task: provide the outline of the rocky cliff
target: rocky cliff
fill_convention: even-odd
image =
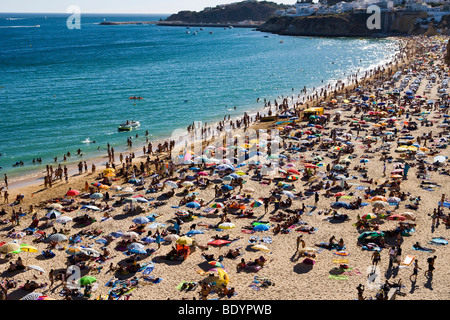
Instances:
[[[416,34],[424,34],[429,30],[429,25],[421,25],[418,21],[428,15],[424,12],[401,12],[381,13],[380,20],[380,28],[369,29],[367,22],[371,14],[362,12],[358,13],[344,13],[325,15],[316,15],[297,17],[288,16],[274,17],[267,20],[258,30],[283,35],[306,36],[341,37],[371,37],[394,36],[400,36]]]
[[[199,12],[189,11],[181,11],[168,17],[165,21],[176,21],[188,23],[235,23],[247,20],[258,21],[265,21],[275,14],[275,11],[279,9],[286,9],[288,6],[266,1],[250,2],[246,1],[207,9]]]

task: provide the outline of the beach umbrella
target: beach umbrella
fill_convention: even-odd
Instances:
[[[127,232],[126,232],[122,234],[122,238],[127,239],[136,239],[140,236],[135,232],[133,231],[129,231]]]
[[[199,174],[197,175],[202,176],[207,176],[210,174],[204,171],[201,171],[197,173]]]
[[[146,228],[152,229],[163,228],[167,225],[166,224],[158,222],[155,222],[153,223]]]
[[[212,203],[211,208],[223,208],[225,205],[223,203],[217,202],[213,204]]]
[[[196,208],[196,209],[201,207],[201,205],[197,202],[190,202],[186,204],[186,207],[191,208]]]
[[[206,244],[212,246],[216,247],[219,247],[230,244],[232,242],[230,241],[221,239],[217,239],[212,241],[211,241]]]
[[[224,268],[224,265],[221,263],[217,261],[210,261],[207,263],[215,267],[220,268]]]
[[[137,243],[136,242],[131,244],[127,247],[128,251],[135,253],[139,253],[143,251],[145,254],[145,248],[143,244]]]
[[[358,236],[358,240],[361,240],[368,237],[378,238],[379,237],[384,237],[384,232],[380,231],[365,231]]]
[[[372,201],[372,206],[376,208],[384,208],[388,206],[389,204],[387,202],[381,201],[374,201],[373,203]]]
[[[406,220],[406,217],[401,215],[391,215],[387,217],[387,220],[397,220],[402,221]]]
[[[387,201],[386,197],[382,196],[376,196],[372,197],[369,201],[374,202],[374,201],[378,201],[387,202]]]
[[[191,230],[186,233],[186,235],[190,237],[191,236],[198,234],[204,234],[204,232],[203,231],[194,229],[195,230]]]
[[[45,271],[42,267],[34,265],[27,265],[27,268],[30,269],[35,270],[39,272],[44,273]]]
[[[187,211],[183,209],[180,209],[176,211],[175,214],[176,216],[181,217],[185,217],[189,216],[189,212],[187,212]]]
[[[225,191],[230,191],[234,189],[234,188],[228,185],[223,185],[222,184],[221,189]]]
[[[181,185],[185,187],[189,187],[194,186],[194,183],[190,181],[184,181]]]
[[[180,236],[173,234],[171,234],[165,237],[164,238],[165,241],[170,242],[176,241],[179,237]]]
[[[264,203],[262,201],[256,200],[254,202],[250,204],[250,207],[255,208],[262,206]]]
[[[178,184],[173,181],[166,181],[165,184],[170,187],[173,188],[178,188]]]
[[[20,246],[20,250],[26,252],[31,252],[35,253],[38,252],[38,249],[35,247],[29,245],[23,244]]]
[[[26,233],[25,232],[17,231],[18,232],[14,232],[8,236],[11,238],[16,239],[22,238],[26,236]]]
[[[446,157],[444,156],[437,156],[433,158],[433,162],[437,162],[444,163],[446,161]]]
[[[193,240],[187,236],[182,236],[177,239],[176,238],[176,243],[178,244],[190,246],[191,244],[192,246]]]
[[[366,220],[370,220],[378,217],[377,216],[377,215],[373,213],[367,213],[363,215],[362,214],[361,219]]]
[[[389,203],[398,203],[402,200],[400,198],[396,197],[391,197],[386,201]]]
[[[268,225],[264,224],[258,224],[260,225],[256,225],[253,229],[255,231],[265,231],[269,230],[270,227]]]
[[[103,198],[103,194],[101,193],[94,193],[90,195],[90,198],[93,199],[99,199]]]
[[[57,218],[61,216],[61,212],[55,210],[51,210],[50,212],[45,215],[48,219],[53,219]]]
[[[269,252],[271,251],[265,246],[260,244],[256,245],[255,245],[251,247],[252,249],[257,250]]]
[[[63,234],[57,233],[54,234],[52,234],[45,239],[48,241],[53,241],[57,242],[66,241],[68,237]]]
[[[298,175],[301,173],[297,170],[292,168],[290,170],[289,168],[287,172],[293,174],[297,174]]]
[[[72,256],[76,255],[81,254],[83,253],[82,248],[83,247],[77,246],[70,246],[65,252],[70,255]]]
[[[362,159],[361,158],[360,163],[366,163],[370,161],[367,159]]]
[[[143,225],[148,223],[151,221],[148,218],[144,217],[137,217],[133,219],[132,222],[138,225]]]
[[[337,164],[339,165],[334,165],[333,168],[335,170],[343,170],[345,167],[341,165]]]
[[[87,255],[94,257],[98,257],[100,256],[100,252],[97,251],[93,249],[89,248],[82,247],[81,249],[83,253],[85,253]]]
[[[58,210],[62,210],[63,208],[63,206],[62,205],[57,203],[54,203],[47,206],[48,209]]]
[[[291,198],[295,198],[295,196],[292,192],[284,190],[281,192],[287,196],[287,197]]]
[[[143,237],[145,238],[141,239],[143,242],[148,243],[152,243],[156,242],[156,239],[152,237]]]
[[[332,196],[337,197],[341,197],[345,195],[347,193],[343,192],[340,192],[336,193]]]
[[[72,189],[70,190],[66,193],[66,196],[76,196],[80,194],[80,191]]]
[[[416,220],[416,215],[413,213],[409,212],[406,212],[399,214],[403,216],[407,219],[412,220]]]
[[[107,168],[103,170],[103,174],[114,173],[115,173],[115,169],[113,168]]]
[[[235,228],[235,225],[232,223],[228,222],[226,223],[222,223],[217,227],[220,229],[230,229]]]
[[[58,217],[55,221],[55,223],[64,224],[73,220],[71,217],[65,216],[62,216]]]
[[[81,278],[80,277],[79,282],[80,286],[85,286],[89,284],[91,284],[97,281],[97,279],[95,277],[91,276],[85,276]]]

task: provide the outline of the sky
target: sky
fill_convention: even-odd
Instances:
[[[73,5],[80,7],[81,13],[138,13],[142,14],[161,13],[176,13],[183,10],[200,11],[207,7],[214,7],[221,4],[227,4],[235,2],[239,2],[242,0],[0,0],[0,13],[9,13],[13,12],[24,13],[67,13],[67,8]],[[281,4],[294,4],[298,0],[269,0]]]

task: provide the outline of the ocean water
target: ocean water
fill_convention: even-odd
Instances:
[[[133,146],[145,143],[144,132],[148,130],[152,140],[170,136],[173,129],[186,127],[194,121],[213,122],[222,120],[225,115],[237,116],[263,108],[263,99],[272,100],[280,96],[297,95],[303,87],[318,87],[330,81],[342,79],[358,70],[364,70],[389,59],[395,54],[397,43],[391,39],[368,39],[289,37],[262,33],[251,29],[198,28],[192,27],[188,35],[186,27],[167,27],[152,25],[101,26],[100,21],[156,21],[166,16],[148,15],[81,15],[81,29],[68,29],[66,23],[69,14],[2,14],[0,16],[0,174],[6,173],[12,178],[40,171],[56,157],[60,163],[68,150],[74,155],[78,148],[82,148],[84,160],[105,153],[107,142],[118,151],[125,150],[127,138],[139,134]],[[130,133],[118,132],[117,126],[127,119],[140,121],[142,127]],[[33,164],[31,159],[41,157],[42,165]],[[78,157],[68,157],[68,163],[80,161]],[[128,98],[137,95],[146,99],[135,101]],[[12,167],[17,161],[23,161],[24,166]],[[81,143],[88,138],[96,144]]]

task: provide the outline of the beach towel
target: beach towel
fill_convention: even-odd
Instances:
[[[264,243],[268,243],[268,244],[272,243],[272,238],[269,236],[265,237],[262,239],[263,244]]]
[[[348,263],[350,261],[347,259],[335,259],[335,257],[332,261],[333,263],[344,264]]]
[[[260,291],[261,290],[256,284],[252,283],[253,284],[249,285],[249,287],[256,291]]]
[[[164,279],[157,277],[159,278],[157,278],[153,276],[148,276],[150,277],[143,277],[144,280],[147,281],[151,282],[155,284],[159,283]]]
[[[338,251],[333,253],[336,255],[343,256],[347,256],[350,254],[346,251]]]
[[[257,243],[257,242],[259,239],[259,237],[257,236],[251,236],[249,240],[247,241],[250,243]]]
[[[143,273],[141,274],[145,275],[148,275],[154,270],[155,264],[153,263],[148,263],[150,264],[143,269]],[[140,269],[139,271],[141,271]]]
[[[105,244],[107,243],[107,240],[103,238],[101,239],[99,239],[95,240],[96,243]]]
[[[242,233],[251,234],[255,233],[257,231],[253,230],[250,230],[245,229],[241,230]]]
[[[401,264],[405,266],[407,266],[412,265],[410,264],[414,261],[415,257],[410,255],[407,255],[404,260],[403,260]]]
[[[438,245],[446,245],[448,244],[448,240],[444,238],[440,237],[436,237],[434,238],[429,242],[428,242],[429,244]]]

